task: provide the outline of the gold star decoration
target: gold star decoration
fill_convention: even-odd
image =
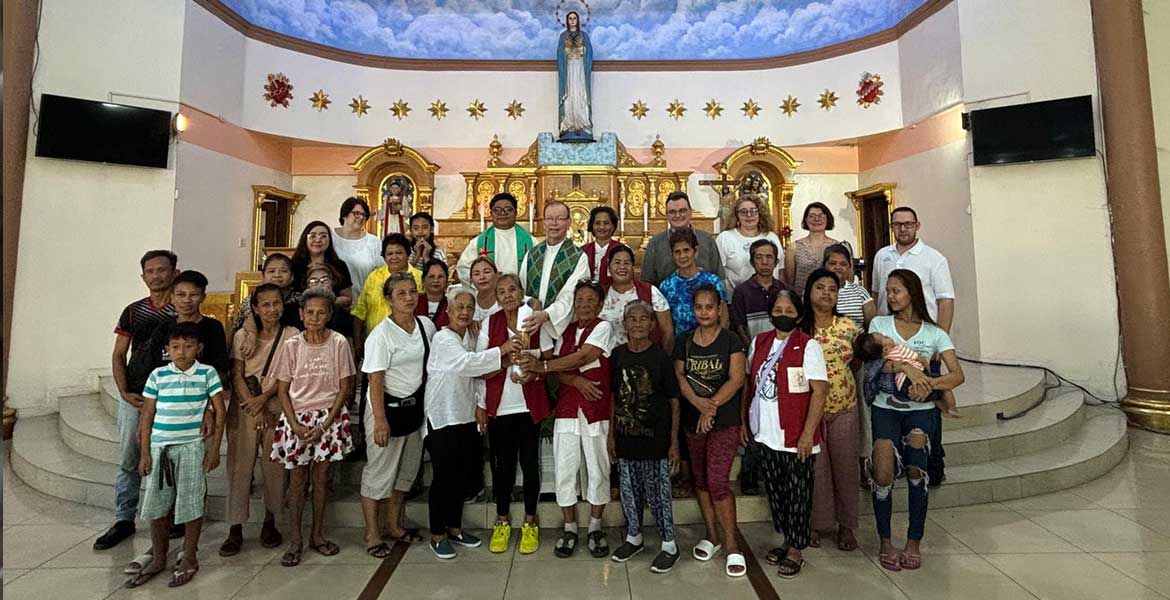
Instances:
[[[436,120],[441,120],[446,116],[449,110],[446,103],[440,100],[435,100],[430,106],[428,110]]]
[[[712,98],[712,99],[708,101],[704,107],[704,110],[707,116],[713,120],[721,115],[723,108],[719,102]]]
[[[648,114],[648,106],[640,99],[633,103],[629,109],[633,117],[639,120],[643,119]]]
[[[359,117],[366,114],[370,107],[369,102],[360,95],[357,97],[352,99],[350,104],[348,105],[353,113]]]
[[[390,110],[397,119],[401,120],[407,117],[409,112],[412,110],[407,102],[399,98],[391,107]]]
[[[310,98],[310,101],[313,108],[320,112],[320,111],[328,109],[328,105],[332,102],[329,98],[327,93],[325,93],[322,89],[318,89]]]
[[[514,120],[520,118],[525,110],[526,110],[520,102],[513,100],[506,108],[507,115]]]
[[[788,95],[784,100],[781,106],[781,110],[785,115],[790,117],[794,114],[798,112],[798,109],[801,105],[793,95]]]
[[[477,120],[485,116],[486,111],[486,106],[476,98],[466,109],[471,117]]]
[[[683,117],[686,110],[687,110],[684,104],[676,98],[669,105],[666,110],[671,118],[677,120]]]
[[[758,103],[753,99],[749,98],[743,105],[740,110],[745,114],[743,115],[753,120],[759,113],[761,109]]]
[[[839,98],[835,93],[827,89],[825,89],[823,93],[818,97],[818,102],[821,107],[827,111],[836,106],[836,103]]]

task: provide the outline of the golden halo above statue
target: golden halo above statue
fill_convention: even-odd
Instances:
[[[570,10],[565,12],[565,14],[562,18],[562,12],[566,7],[566,5],[572,6],[577,5],[583,6],[586,13],[586,18],[583,22],[579,23],[579,30],[584,30],[591,20],[591,8],[586,0],[560,0],[557,6],[555,13],[558,25],[564,26],[568,12],[572,12],[576,8],[570,8]]]

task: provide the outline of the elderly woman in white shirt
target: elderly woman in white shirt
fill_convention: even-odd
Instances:
[[[509,366],[511,353],[520,350],[513,337],[502,345],[478,352],[474,351],[476,338],[468,331],[476,310],[476,292],[467,287],[457,286],[447,292],[449,324],[434,335],[432,352],[427,367],[425,414],[426,419],[425,446],[431,458],[433,475],[429,496],[429,514],[432,552],[440,559],[455,558],[454,544],[470,547],[480,546],[480,539],[462,530],[463,499],[473,490],[464,489],[470,482],[478,480],[477,472],[483,469],[478,451],[480,443],[475,413],[477,378]]]

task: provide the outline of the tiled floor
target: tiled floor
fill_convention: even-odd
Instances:
[[[874,527],[869,517],[862,517],[859,552],[847,554],[830,547],[808,550],[805,571],[797,580],[781,580],[770,567],[764,570],[781,598],[863,597],[873,599],[1025,599],[1170,598],[1170,437],[1131,430],[1131,451],[1118,467],[1100,479],[1063,492],[1021,500],[930,512],[922,571],[889,573],[877,566]],[[265,550],[252,542],[234,559],[223,560],[214,553],[226,530],[222,523],[213,523],[203,532],[202,570],[188,587],[170,591],[161,577],[138,591],[122,590],[121,566],[150,543],[144,534],[105,554],[92,551],[92,541],[108,523],[108,511],[48,498],[21,483],[4,464],[4,596],[10,598],[264,598],[315,597],[356,598],[380,564],[362,553],[359,529],[335,529],[329,534],[342,545],[343,553],[327,559],[308,552],[303,565],[293,571],[279,566],[279,550]],[[492,555],[484,548],[462,552],[456,560],[438,562],[422,544],[410,549],[382,592],[384,598],[534,599],[573,598],[753,598],[756,594],[747,579],[728,580],[720,562],[701,564],[686,556],[669,575],[650,574],[651,548],[625,565],[590,558],[582,551],[570,560],[558,560],[551,555],[555,531],[547,527],[536,556]],[[766,523],[743,524],[741,531],[759,557],[778,541]],[[679,527],[679,545],[687,551],[701,533],[694,526]],[[895,533],[905,528],[906,514],[895,514]],[[648,546],[657,546],[657,534],[647,531]],[[616,529],[608,536],[612,546],[620,541]],[[255,528],[247,530],[248,540],[255,540]]]

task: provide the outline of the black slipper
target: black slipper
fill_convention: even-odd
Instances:
[[[558,540],[554,552],[555,556],[562,558],[569,558],[575,551],[576,546],[578,542],[578,534],[574,532],[564,531]]]

